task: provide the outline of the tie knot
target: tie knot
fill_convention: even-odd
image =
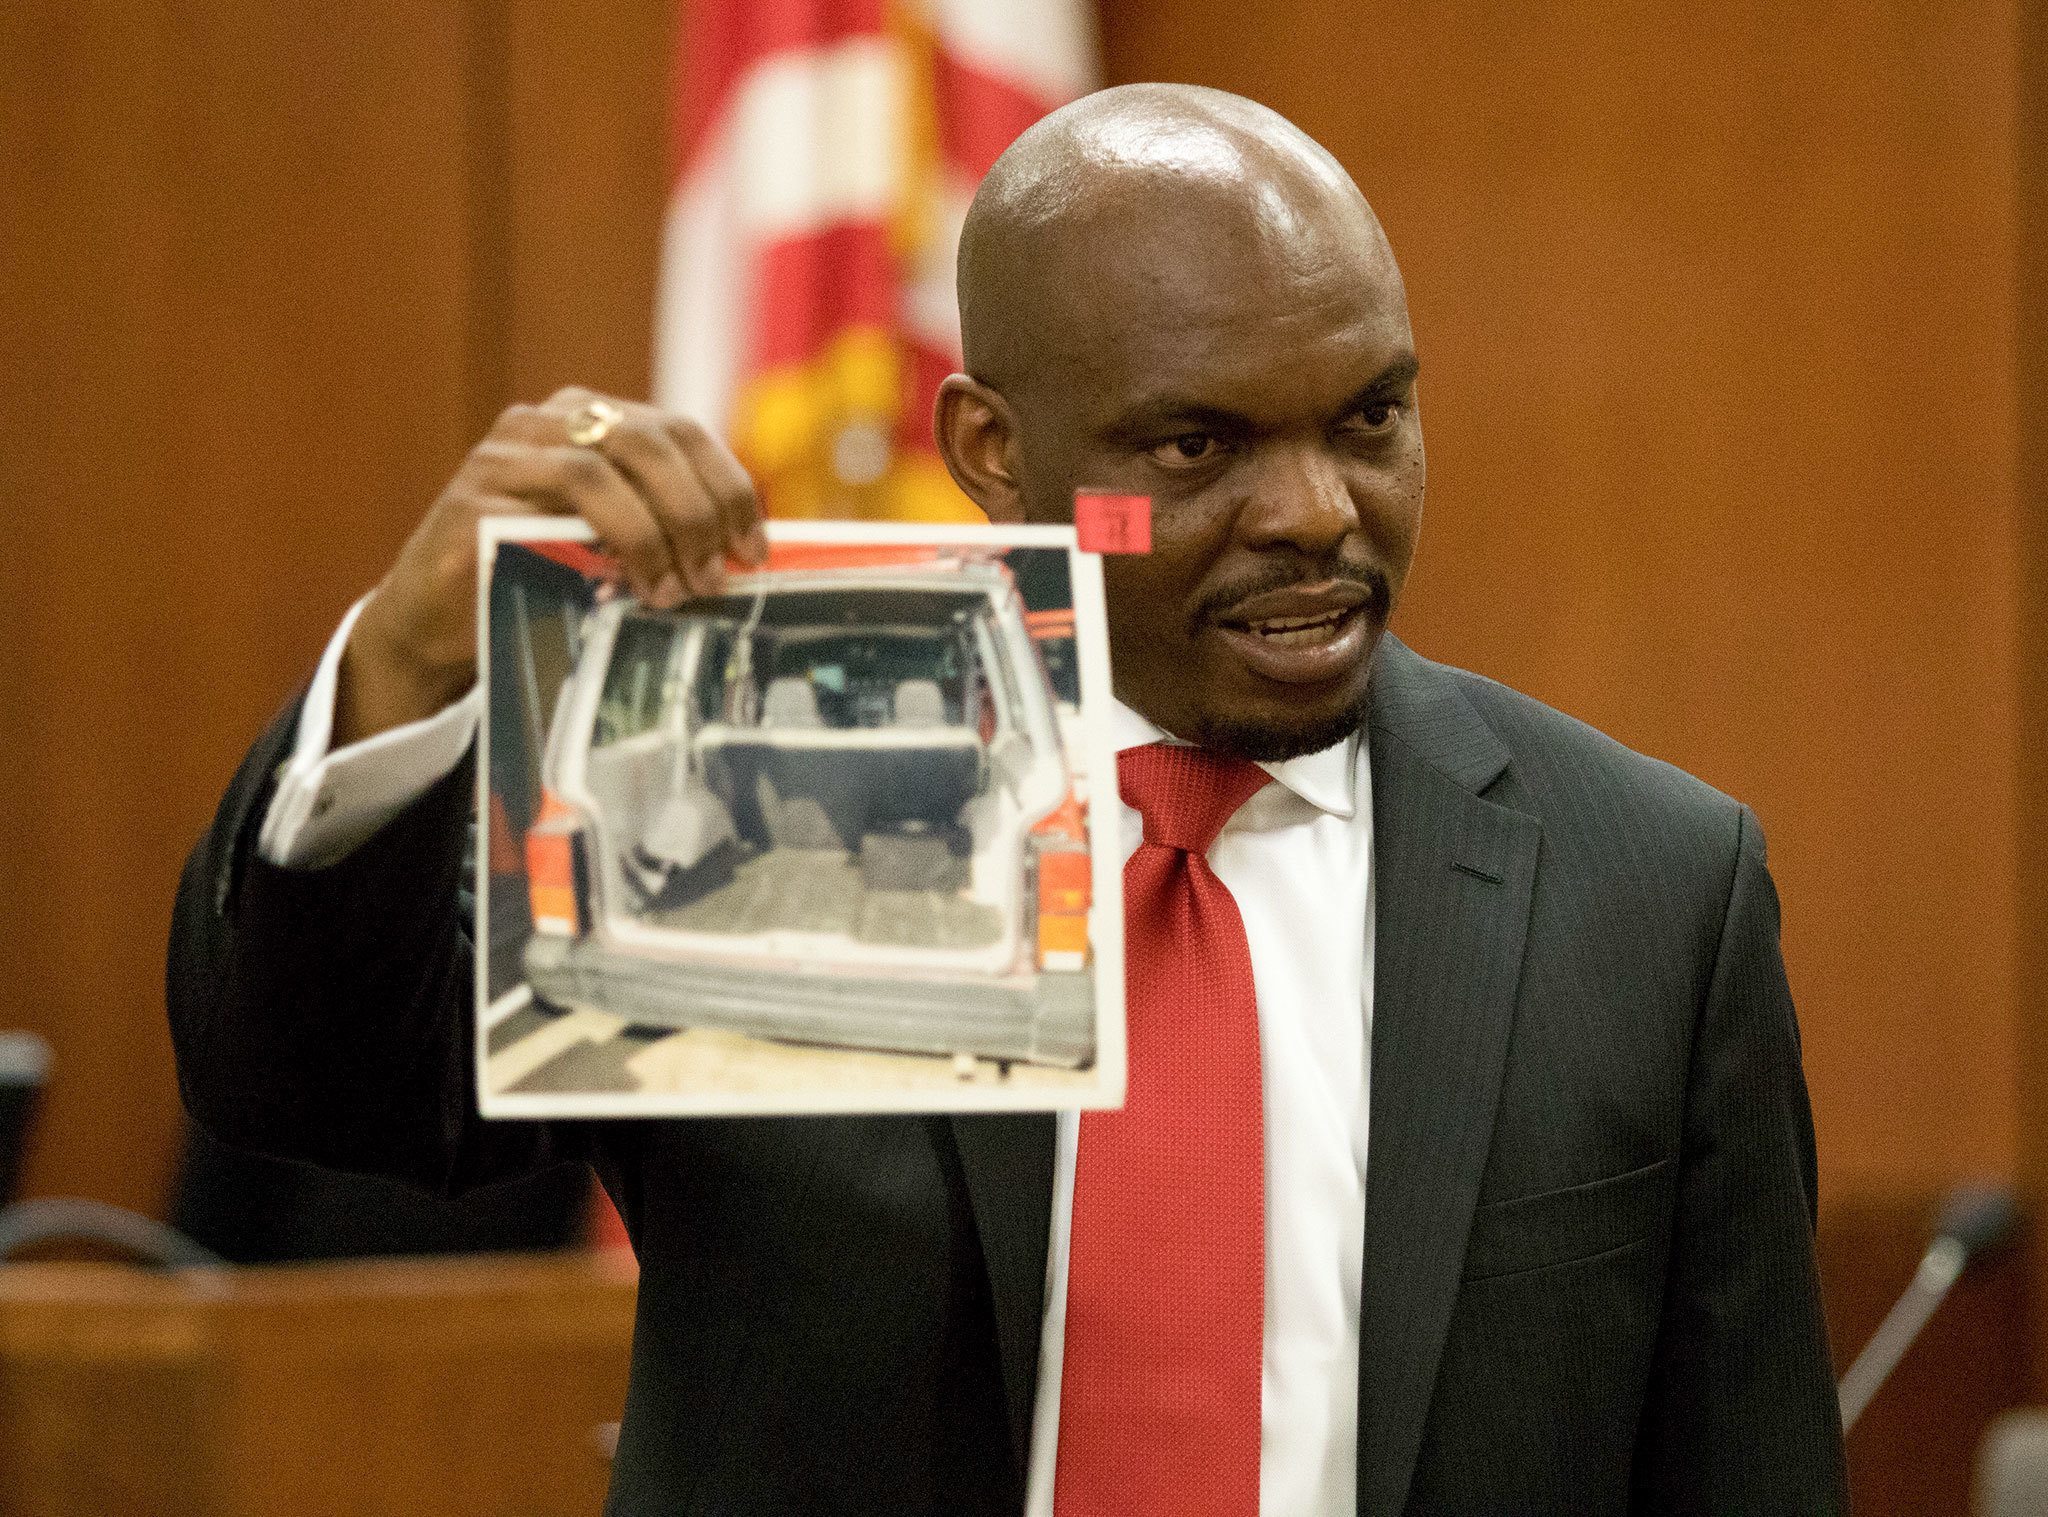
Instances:
[[[1204,855],[1231,816],[1268,781],[1269,776],[1251,762],[1220,756],[1200,748],[1177,744],[1157,743],[1126,750],[1118,755],[1119,790],[1124,801],[1142,814],[1145,842]]]

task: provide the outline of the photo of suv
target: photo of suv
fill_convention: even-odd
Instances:
[[[545,738],[539,811],[523,842],[532,926],[522,957],[533,996],[560,1008],[598,1008],[641,1028],[716,1028],[786,1042],[1085,1069],[1097,1058],[1096,1006],[1089,920],[1093,892],[1071,612],[1029,612],[1016,582],[1028,555],[1055,560],[1063,587],[1067,549],[938,544],[777,542],[763,570],[732,574],[722,595],[663,612],[616,593],[589,612]]]

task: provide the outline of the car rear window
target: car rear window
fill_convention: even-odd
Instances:
[[[675,622],[628,616],[620,625],[599,706],[591,742],[600,748],[647,731],[657,726],[664,706],[678,639]]]

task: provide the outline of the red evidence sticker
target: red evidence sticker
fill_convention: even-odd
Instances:
[[[1118,495],[1076,491],[1074,518],[1080,550],[1101,553],[1149,553],[1151,549],[1151,502],[1148,496]]]

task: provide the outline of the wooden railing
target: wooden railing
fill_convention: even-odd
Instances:
[[[617,1419],[624,1398],[635,1290],[630,1272],[596,1257],[497,1257],[153,1273],[103,1264],[31,1264],[0,1268],[0,1515],[22,1517],[594,1517],[601,1506],[608,1469],[600,1429]]]

